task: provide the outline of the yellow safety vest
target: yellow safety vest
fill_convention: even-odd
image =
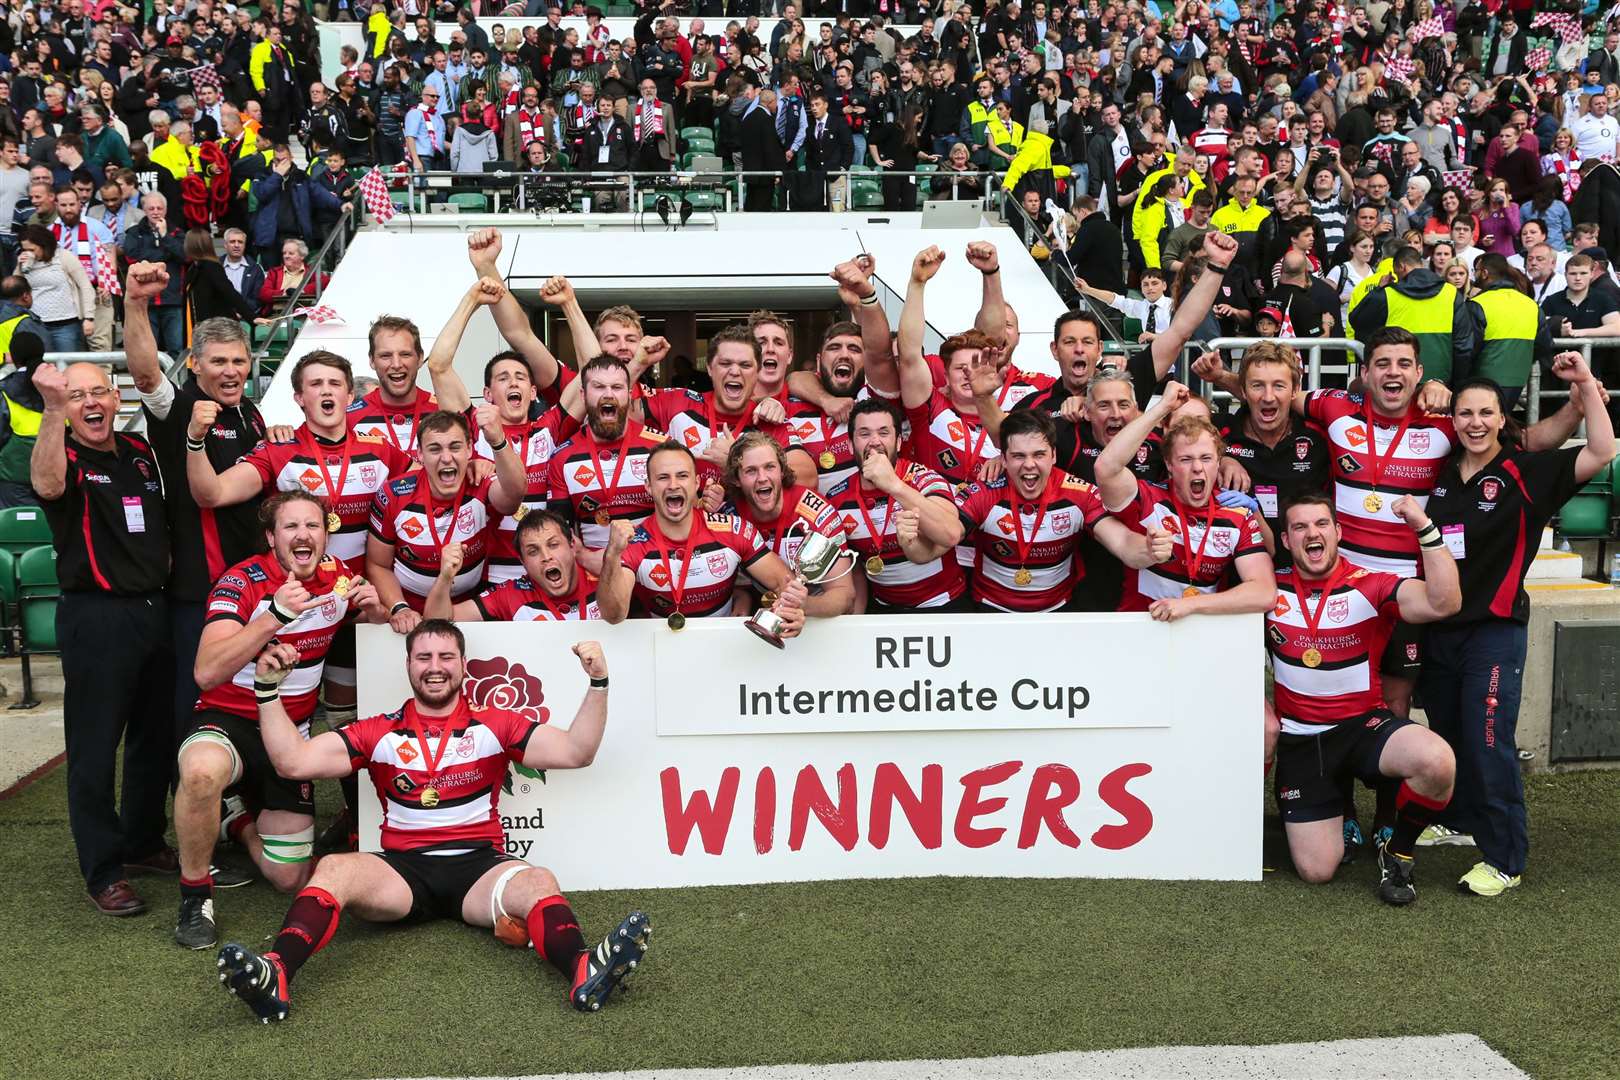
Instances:
[[[1353,312],[1371,290],[1376,287],[1385,275],[1393,275],[1393,257],[1383,260],[1375,266],[1372,272],[1354,286],[1346,308],[1346,323],[1345,332],[1347,337],[1354,339],[1355,335],[1348,319],[1348,313]]]
[[[1418,338],[1420,360],[1425,378],[1449,382],[1453,363],[1452,340],[1457,292],[1451,284],[1444,282],[1436,296],[1425,299],[1414,299],[1403,294],[1393,285],[1385,293],[1388,311],[1387,325],[1405,328]]]
[[[1532,299],[1510,285],[1482,290],[1473,299],[1485,315],[1484,339],[1475,373],[1492,379],[1507,389],[1525,386],[1534,358],[1534,347],[1540,324],[1540,309]]]
[[[9,354],[11,341],[20,323],[29,316],[25,313],[0,323],[0,358]]]
[[[1220,207],[1211,217],[1211,226],[1228,235],[1257,232],[1264,220],[1270,216],[1270,211],[1253,200],[1246,210],[1234,200]]]

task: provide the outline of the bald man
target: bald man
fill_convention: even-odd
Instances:
[[[56,623],[63,670],[70,826],[88,893],[98,911],[111,916],[139,915],[146,907],[127,879],[132,873],[178,873],[178,858],[165,842],[165,802],[173,764],[172,680],[174,671],[165,594],[171,555],[163,486],[156,456],[143,438],[116,430],[119,395],[105,370],[88,362],[71,365],[65,372],[42,362],[31,376],[45,404],[30,462],[31,480],[51,528],[62,595]],[[119,742],[123,743],[122,798],[114,797]]]

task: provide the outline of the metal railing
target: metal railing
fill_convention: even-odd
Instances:
[[[1242,351],[1262,341],[1270,342],[1290,347],[1306,355],[1305,390],[1321,389],[1323,372],[1322,355],[1323,349],[1351,352],[1359,360],[1364,354],[1364,344],[1350,338],[1303,338],[1295,337],[1283,338],[1237,337],[1212,338],[1202,346],[1205,351]],[[1187,358],[1184,351],[1183,362]]]
[[[1542,415],[1542,399],[1568,399],[1571,393],[1561,381],[1554,380],[1554,389],[1542,389],[1543,378],[1540,365],[1533,363],[1525,393],[1526,421],[1534,424]],[[1556,352],[1573,350],[1582,352],[1590,368],[1593,348],[1611,348],[1620,347],[1620,337],[1581,337],[1577,338],[1553,338],[1553,345]]]
[[[112,370],[114,387],[119,391],[120,403],[115,423],[120,431],[139,431],[144,424],[139,393],[128,373],[127,355],[124,351],[87,352],[47,352],[42,359],[59,367],[81,362],[94,363]],[[180,362],[166,353],[158,352],[159,367],[166,377],[174,381],[174,370]]]
[[[773,182],[804,175],[808,170],[705,171],[679,169],[667,171],[557,172],[517,172],[473,173],[438,170],[402,174],[407,181],[408,213],[428,213],[434,195],[493,193],[497,199],[502,192],[518,193],[525,178],[536,176],[572,189],[574,200],[600,195],[625,196],[630,214],[642,212],[637,195],[649,192],[674,196],[702,192],[721,194],[727,199],[725,211],[744,210],[749,180],[768,179]],[[989,172],[913,171],[875,170],[868,171],[852,169],[823,173],[827,183],[822,205],[836,212],[882,212],[883,208],[850,206],[849,183],[852,177],[880,181],[885,178],[908,177],[920,183],[950,177],[952,200],[986,202],[1000,190],[996,174]],[[984,184],[985,194],[971,199],[959,199],[960,181],[970,176]],[[843,206],[834,207],[835,196],[843,194]],[[794,202],[794,193],[788,188],[788,203]],[[931,182],[925,198],[933,198]],[[537,212],[537,208],[527,206],[523,212]],[[797,209],[789,204],[784,210]]]
[[[357,199],[346,213],[342,213],[319,250],[306,260],[307,272],[314,273],[314,289],[312,297],[305,294],[301,287],[297,295],[284,298],[280,303],[281,313],[270,316],[265,339],[253,352],[251,357],[250,394],[255,397],[262,396],[261,368],[270,350],[277,340],[277,324],[293,319],[296,308],[303,306],[319,306],[323,299],[327,275],[334,271],[345,255],[351,227],[357,227],[364,203]],[[328,269],[327,260],[332,256],[332,265]]]

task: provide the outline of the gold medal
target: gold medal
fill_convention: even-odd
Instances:
[[[1013,579],[1015,585],[1022,587],[1030,584],[1033,576],[1031,572],[1025,567],[1020,567],[1015,573]]]
[[[1364,497],[1363,503],[1364,507],[1369,513],[1376,513],[1380,511],[1382,506],[1382,501],[1380,496],[1376,493],[1370,493]]]
[[[348,576],[344,575],[339,577],[334,581],[332,592],[337,596],[341,598],[346,596],[350,590],[351,586],[351,581]]]
[[[1322,655],[1316,648],[1308,648],[1302,655],[1302,660],[1305,665],[1310,668],[1316,668],[1322,663]]]
[[[1201,590],[1195,586],[1190,585],[1185,587],[1182,593],[1183,598],[1190,598],[1200,595]]]
[[[678,632],[684,629],[686,622],[686,617],[679,611],[675,611],[670,614],[666,620],[667,624],[672,631]]]
[[[611,520],[611,516],[606,509],[599,509],[594,516],[595,523],[600,526],[606,526],[610,524]]]
[[[884,569],[885,563],[881,557],[875,555],[868,558],[865,563],[865,570],[868,577],[874,577],[880,575]]]
[[[326,525],[329,533],[337,533],[341,527],[341,520],[336,512],[329,512],[326,517]]]
[[[520,504],[514,511],[511,516],[514,522],[521,522],[529,509],[526,505]]]
[[[819,456],[819,464],[822,469],[832,469],[836,464],[836,456],[830,451],[823,451]]]
[[[439,794],[434,786],[430,785],[422,789],[420,797],[420,805],[425,808],[431,808],[436,806],[440,800]]]

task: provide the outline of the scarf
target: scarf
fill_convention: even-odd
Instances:
[[[431,153],[437,155],[441,150],[439,138],[433,124],[434,114],[431,108],[425,104],[416,109],[422,116],[424,132],[428,140]]]
[[[649,108],[645,99],[638,99],[635,108],[635,140],[638,144],[665,133],[661,103],[655,100]]]
[[[596,119],[598,110],[594,102],[590,104],[581,104],[574,107],[570,111],[573,118],[572,127],[577,130],[582,130],[589,127]]]
[[[535,133],[535,125],[540,116],[539,110],[530,113],[520,108],[516,114],[519,132],[519,149],[521,153],[537,137]]]
[[[96,243],[90,239],[87,223],[81,219],[76,228],[76,234],[70,234],[68,227],[59,219],[50,226],[59,247],[71,250],[80,260],[87,274],[93,273]]]

